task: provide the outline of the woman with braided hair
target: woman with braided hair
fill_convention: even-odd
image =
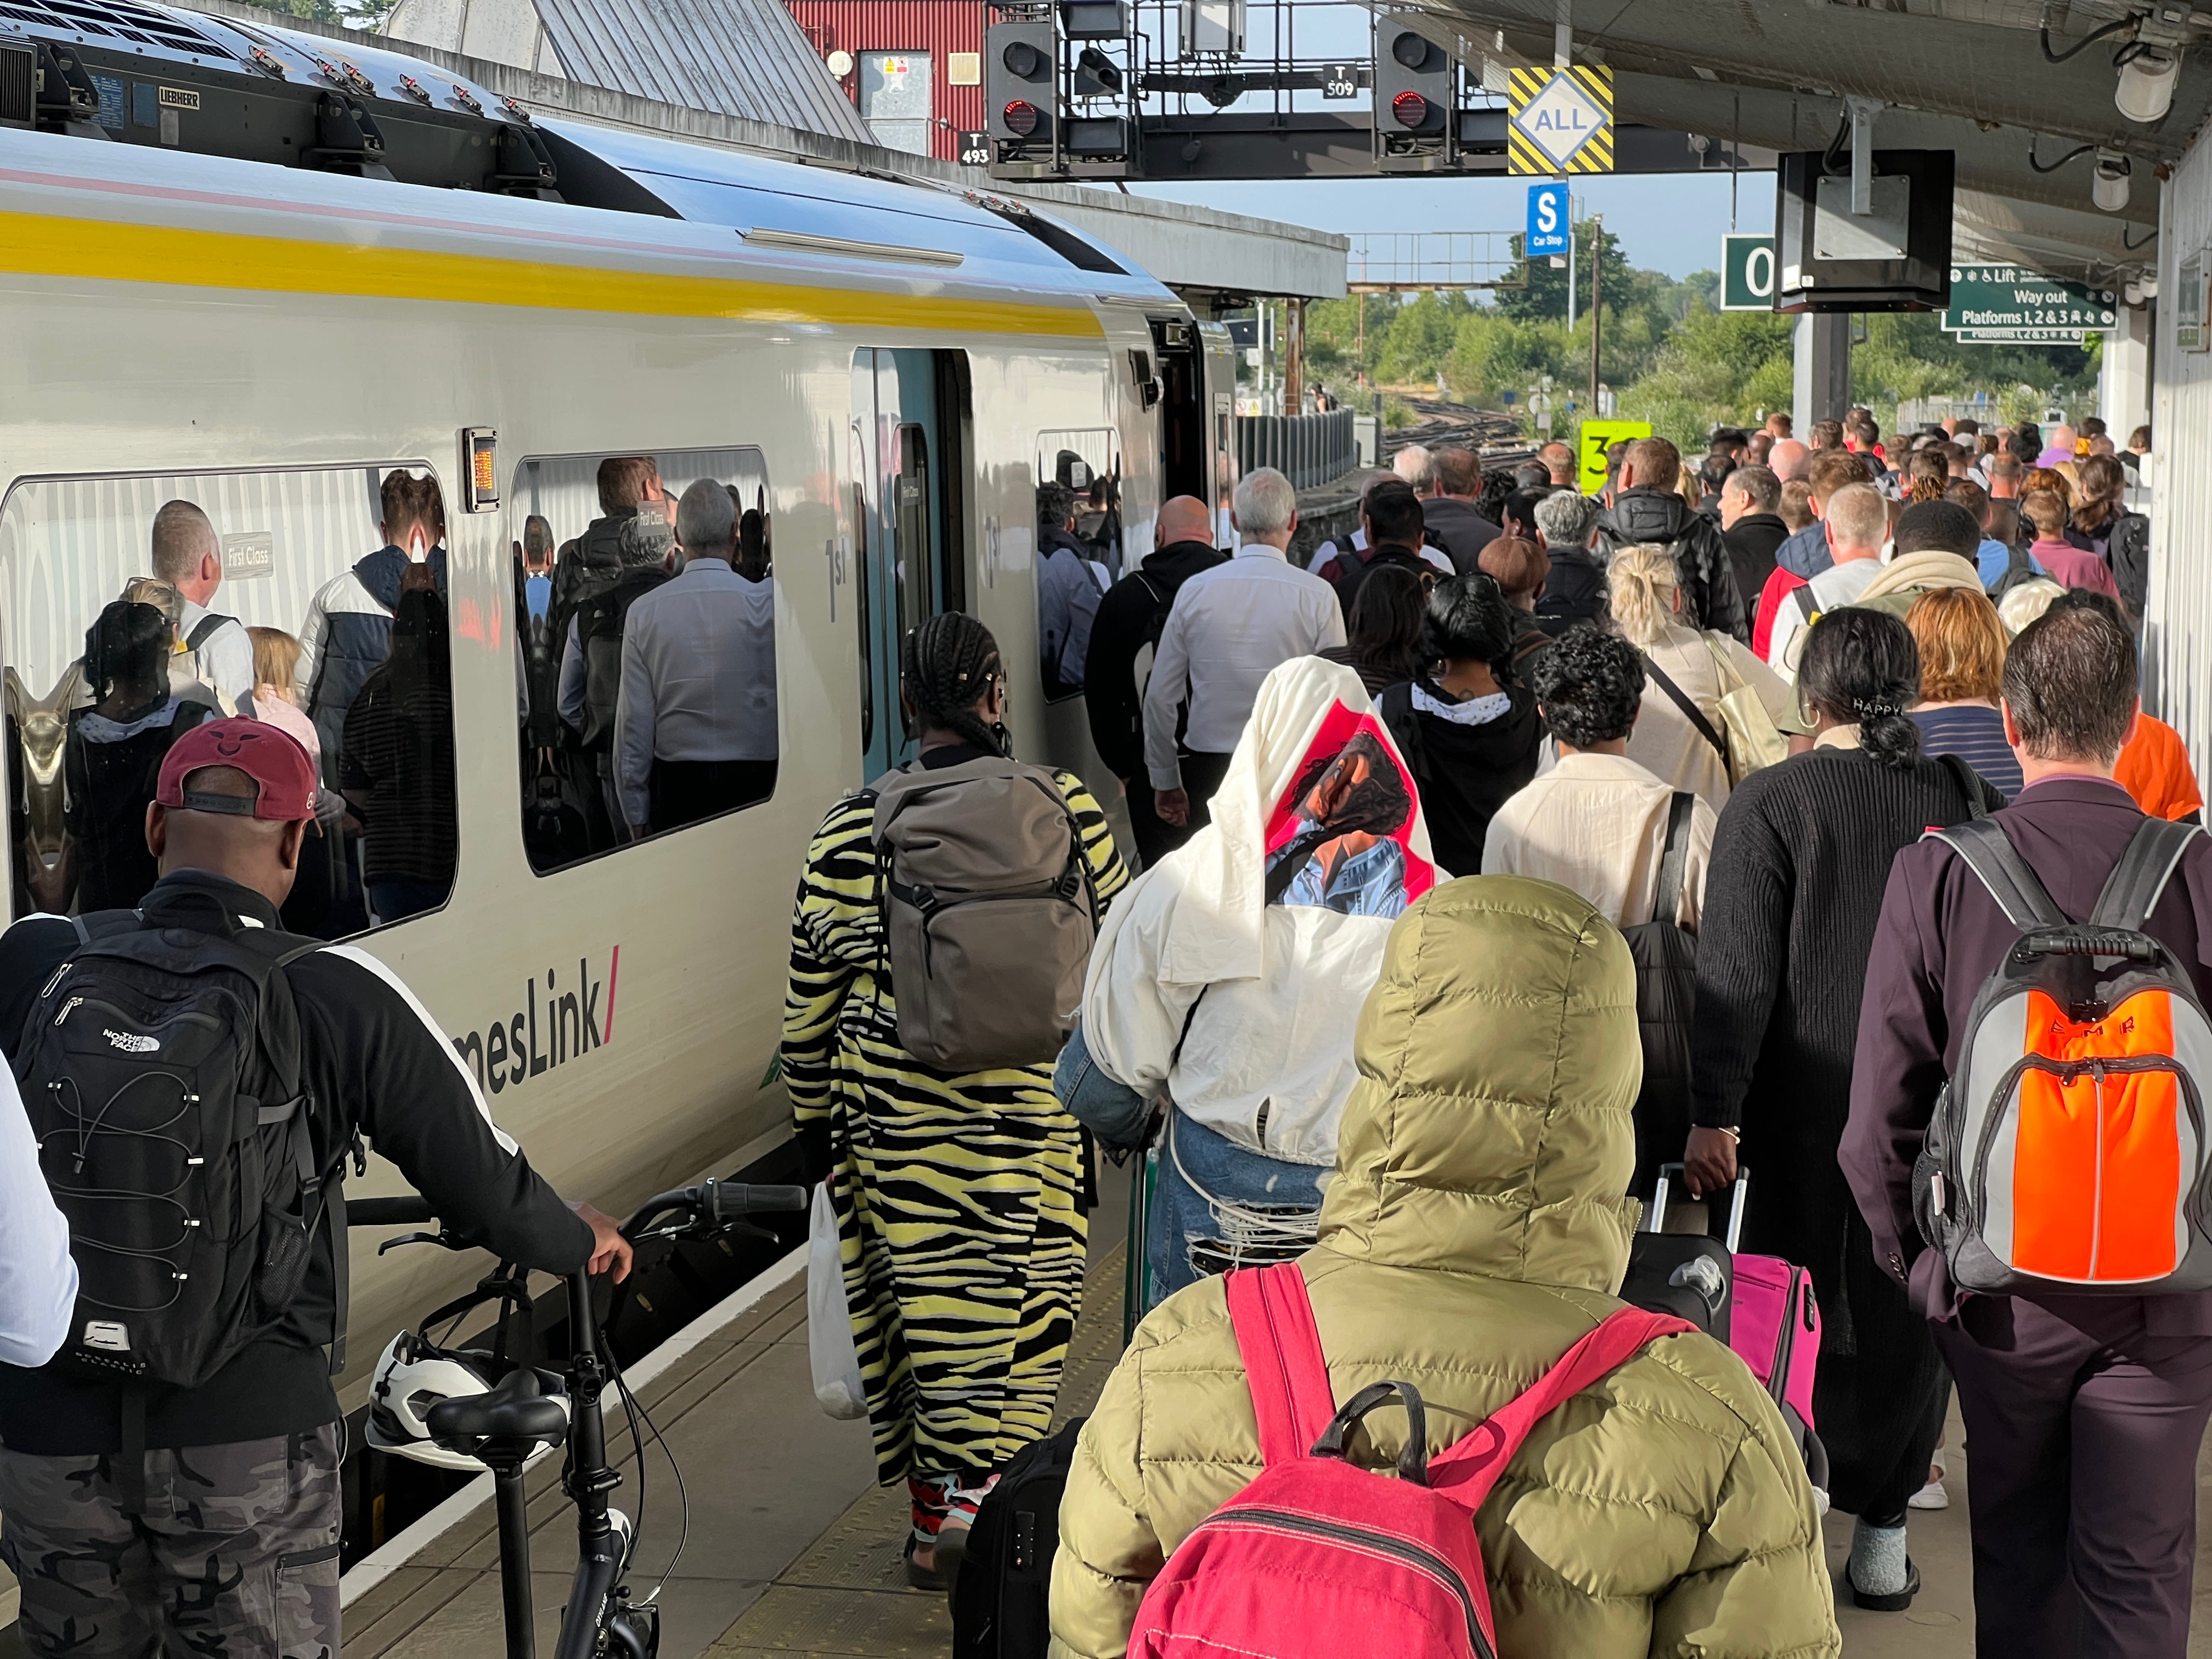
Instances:
[[[1913,635],[1895,615],[1849,605],[1827,611],[1809,626],[1797,681],[1804,714],[1815,732],[1814,748],[1749,775],[1729,796],[1714,833],[1699,928],[1686,1181],[1695,1194],[1717,1193],[1735,1181],[1739,1151],[1751,1178],[1741,1248],[1784,1258],[1808,1270],[1824,1322],[1814,1400],[1816,1426],[1831,1455],[1832,1507],[1857,1517],[1848,1578],[1859,1607],[1895,1612],[1909,1606],[1919,1580],[1905,1552],[1907,1504],[1923,1486],[1942,1425],[1944,1374],[1926,1323],[1875,1260],[1872,1238],[1838,1165],[1867,968],[1893,860],[1930,828],[2003,807],[2002,795],[1954,760],[1925,756],[1908,710],[1920,699],[1921,665]]]
[[[810,848],[797,901],[781,1064],[810,1183],[828,1179],[841,1232],[846,1295],[882,1482],[907,1481],[912,1503],[908,1576],[919,1588],[945,1588],[994,1471],[1048,1429],[1081,1291],[1086,1242],[1082,1134],[1054,1098],[1048,1065],[955,1074],[920,1059],[900,1044],[884,915],[884,868],[873,843],[876,789],[854,793],[831,809]],[[994,635],[975,617],[952,612],[932,617],[907,635],[902,653],[902,699],[919,734],[917,769],[932,771],[1007,754],[1006,672]],[[1076,823],[1101,908],[1128,883],[1102,810],[1074,775],[1051,774]]]

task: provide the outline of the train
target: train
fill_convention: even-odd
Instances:
[[[855,173],[549,117],[398,51],[131,0],[76,0],[64,15],[26,0],[1,25],[0,105],[0,662],[5,668],[13,917],[43,908],[64,814],[59,750],[85,629],[148,564],[151,516],[167,500],[195,501],[221,538],[222,579],[212,611],[297,634],[318,596],[381,541],[379,482],[396,470],[435,480],[443,501],[459,849],[444,902],[354,939],[412,986],[501,1123],[560,1191],[618,1212],[647,1193],[763,1158],[790,1136],[775,1071],[790,909],[805,847],[831,802],[912,753],[896,698],[899,640],[933,611],[966,609],[993,628],[1012,673],[1011,726],[1018,753],[1078,769],[1109,801],[1119,793],[1091,745],[1080,695],[1054,696],[1039,666],[1036,494],[1040,481],[1107,482],[1118,565],[1142,558],[1167,495],[1228,504],[1233,359],[1224,331],[1122,257],[1033,206],[923,180]],[[670,489],[714,476],[762,514],[773,564],[779,759],[773,795],[744,810],[549,866],[525,845],[528,766],[517,695],[527,608],[520,563],[533,518],[570,539],[595,515],[600,462],[649,456]],[[354,1239],[352,1355],[340,1400],[357,1406],[382,1338],[473,1279],[483,1263],[423,1250],[379,1257],[374,1231]],[[401,1191],[398,1172],[374,1164],[356,1194]]]

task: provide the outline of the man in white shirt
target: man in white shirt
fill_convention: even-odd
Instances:
[[[1717,817],[1704,801],[1692,794],[1680,897],[1671,918],[1655,917],[1660,872],[1675,793],[1666,781],[1626,757],[1627,743],[1642,702],[1644,678],[1635,648],[1617,635],[1577,628],[1534,659],[1531,670],[1540,714],[1558,749],[1559,763],[1508,799],[1491,821],[1481,873],[1522,875],[1555,882],[1577,893],[1620,927],[1667,919],[1694,934],[1698,928]]]
[[[631,602],[623,631],[614,746],[616,780],[623,816],[632,836],[673,829],[767,799],[775,788],[779,750],[773,580],[758,569],[750,577],[736,569],[738,514],[727,488],[707,477],[688,487],[678,503],[675,532],[684,562],[678,575]]]
[[[151,533],[151,574],[176,590],[183,601],[177,634],[189,659],[189,672],[174,678],[196,679],[216,693],[220,714],[252,714],[251,699],[255,683],[252,643],[244,626],[234,617],[216,614],[208,608],[222,578],[221,542],[203,509],[180,498],[166,502],[155,514]]]
[[[1230,562],[1189,578],[1177,592],[1159,643],[1144,704],[1145,761],[1160,818],[1172,827],[1206,822],[1205,804],[1219,784],[1266,675],[1285,660],[1346,642],[1344,623],[1334,591],[1322,578],[1291,566],[1285,554],[1297,526],[1296,491],[1281,472],[1266,467],[1247,474],[1236,490],[1233,520],[1243,545]],[[1177,739],[1178,710],[1187,703],[1189,715],[1180,747]]]
[[[1783,599],[1775,617],[1768,661],[1784,678],[1794,680],[1806,625],[1821,612],[1854,602],[1881,572],[1881,552],[1888,532],[1887,502],[1872,484],[1855,483],[1838,489],[1826,502],[1822,523],[1832,563]]]

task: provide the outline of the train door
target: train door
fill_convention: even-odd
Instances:
[[[860,743],[866,780],[913,760],[916,736],[899,702],[899,658],[906,634],[933,614],[962,608],[965,599],[963,461],[967,408],[964,355],[921,349],[861,348],[854,360],[850,465],[856,563],[856,622],[860,631],[862,684]]]
[[[1210,495],[1211,421],[1205,363],[1198,326],[1189,320],[1154,318],[1150,323],[1158,363],[1158,380],[1160,389],[1160,499],[1188,495],[1206,501]]]
[[[1204,365],[1205,396],[1208,410],[1208,452],[1212,501],[1215,508],[1218,541],[1222,545],[1235,545],[1230,517],[1234,489],[1238,480],[1234,440],[1235,348],[1225,326],[1217,322],[1198,325]]]

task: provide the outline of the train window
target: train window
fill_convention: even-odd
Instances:
[[[530,458],[519,465],[507,499],[514,587],[523,836],[532,866],[542,875],[612,849],[767,800],[775,790],[780,748],[771,500],[765,464],[756,448]]]
[[[458,842],[443,496],[434,473],[403,464],[383,467],[40,479],[18,484],[0,510],[0,589],[15,914],[134,907],[157,875],[142,830],[161,757],[176,738],[199,722],[235,712],[287,730],[316,758],[322,782],[316,833],[308,837],[283,920],[293,931],[334,939],[445,905],[454,881]]]
[[[1048,701],[1073,696],[1081,691],[1090,629],[1100,597],[1123,570],[1117,436],[1109,429],[1046,431],[1039,434],[1036,467],[1038,634],[1042,682]]]

